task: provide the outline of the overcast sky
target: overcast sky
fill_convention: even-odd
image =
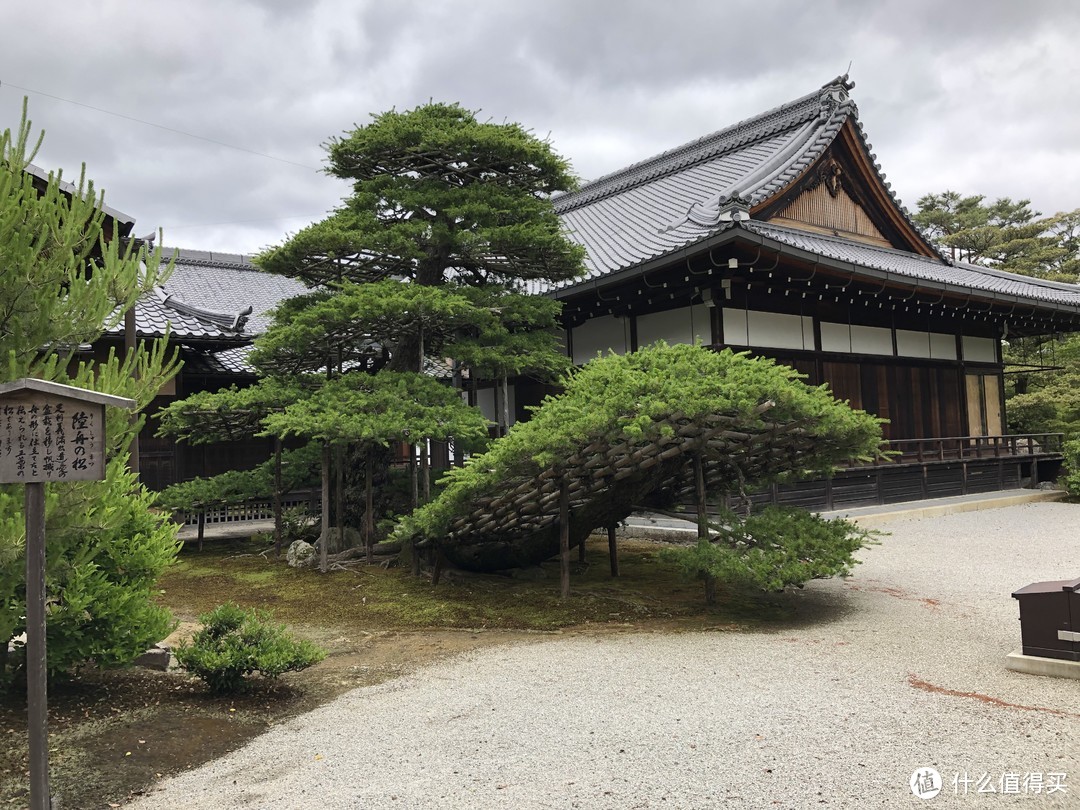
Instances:
[[[861,121],[888,179],[910,209],[923,193],[945,190],[1029,199],[1044,214],[1080,207],[1080,4],[1068,0],[816,0],[812,2],[688,0],[188,0],[39,0],[6,4],[0,31],[0,128],[16,127],[23,96],[28,96],[33,124],[47,133],[36,163],[72,176],[83,162],[111,206],[136,218],[136,235],[164,228],[166,245],[253,254],[326,215],[348,190],[344,182],[322,175],[324,141],[392,107],[407,109],[430,100],[460,102],[488,119],[516,121],[549,139],[583,179],[594,178],[808,93],[850,68]]]

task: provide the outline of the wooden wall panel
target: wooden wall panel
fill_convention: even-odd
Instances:
[[[837,188],[835,196],[829,191],[827,185],[823,183],[815,188],[802,193],[772,219],[784,224],[793,223],[802,223],[829,230],[835,230],[863,237],[868,241],[873,241],[879,244],[889,245],[887,240],[863,209],[843,188]]]

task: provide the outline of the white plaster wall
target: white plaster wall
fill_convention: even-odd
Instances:
[[[499,417],[497,406],[496,391],[494,387],[477,389],[477,405],[485,419],[498,425]],[[515,386],[509,385],[509,424],[513,425],[516,421],[515,415],[516,403],[516,395]]]
[[[725,308],[723,312],[724,330],[724,339],[726,343],[753,347],[799,349],[813,350],[814,346],[812,317],[760,311],[749,311]]]
[[[648,345],[662,339],[669,344],[692,344],[698,341],[706,345],[711,344],[711,326],[710,311],[708,307],[699,304],[691,306],[637,316],[637,342],[639,347]]]
[[[874,327],[858,325],[851,325],[851,352],[859,354],[893,355],[892,329],[884,327]]]
[[[930,333],[910,330],[896,329],[897,354],[904,357],[931,358],[931,338]]]
[[[613,316],[604,316],[588,320],[580,326],[571,330],[573,350],[573,363],[579,365],[593,359],[600,353],[624,354],[628,351],[629,333],[627,319]]]
[[[996,345],[997,341],[993,338],[987,338],[968,336],[962,336],[962,343],[963,359],[967,361],[984,362],[997,362]]]
[[[849,325],[829,322],[821,322],[820,326],[822,351],[851,353],[851,338]]]
[[[957,355],[956,339],[955,335],[941,333],[931,333],[930,337],[931,349],[931,358],[936,359],[940,359],[957,360]]]
[[[477,405],[484,417],[491,422],[497,422],[497,419],[494,388],[481,388],[477,390]]]

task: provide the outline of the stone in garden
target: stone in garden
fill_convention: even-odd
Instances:
[[[169,647],[161,644],[156,644],[134,660],[135,665],[145,668],[163,671],[168,670],[171,660],[171,651]]]
[[[315,546],[302,540],[296,540],[289,546],[286,556],[287,564],[291,567],[297,568],[310,566],[314,564],[316,551]]]

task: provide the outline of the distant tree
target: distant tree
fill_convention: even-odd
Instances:
[[[71,363],[78,346],[97,340],[106,328],[116,325],[140,294],[159,282],[159,254],[141,255],[104,233],[103,198],[82,174],[73,190],[62,189],[59,176],[53,176],[40,188],[26,169],[42,139],[33,144],[24,108],[24,118],[17,131],[5,130],[0,138],[0,382],[31,376],[136,399],[142,409],[177,371],[178,363],[166,355],[165,340],[121,358],[112,354],[96,364]],[[176,555],[176,526],[153,509],[154,499],[127,470],[127,449],[142,420],[132,423],[127,413],[110,409],[107,415],[106,480],[46,484],[47,627],[48,669],[53,674],[70,671],[91,660],[101,666],[128,662],[167,634],[173,622],[169,613],[154,601],[156,578]],[[0,485],[0,679],[6,680],[24,664],[24,648],[13,640],[25,630],[25,539],[22,486]]]
[[[964,196],[952,190],[937,194],[928,194],[918,200],[919,211],[914,216],[915,221],[956,260],[996,267],[1013,272],[1056,280],[1075,281],[1080,269],[1080,210],[1045,218],[1030,208],[1030,199],[1015,200],[1000,198],[987,204],[983,195]]]

